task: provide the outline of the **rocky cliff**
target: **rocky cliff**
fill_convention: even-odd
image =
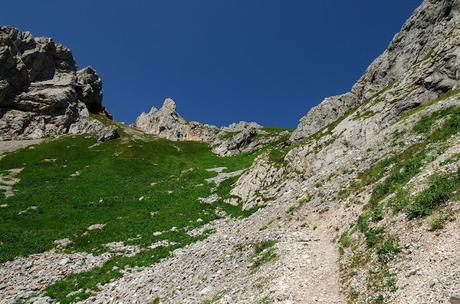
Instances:
[[[115,130],[109,130],[96,121],[90,121],[88,111],[92,113],[103,112],[102,99],[102,82],[95,70],[89,67],[77,72],[75,61],[70,50],[61,44],[57,44],[50,38],[35,38],[28,32],[23,32],[10,27],[0,27],[0,140],[23,139],[34,139],[46,137],[54,137],[71,131],[75,133],[86,132],[97,133],[101,140],[116,137]]]
[[[309,111],[306,116],[302,118],[297,129],[292,135],[291,139],[295,141],[311,135],[348,112],[365,103],[374,97],[380,92],[392,87],[400,87],[401,94],[392,97],[392,102],[399,103],[402,111],[408,109],[412,106],[411,101],[418,103],[424,103],[447,91],[457,87],[459,79],[458,72],[459,60],[458,47],[458,40],[459,2],[454,0],[442,0],[438,1],[424,1],[404,25],[401,31],[396,35],[387,48],[369,67],[365,73],[353,87],[350,92],[340,96],[326,98],[323,102]],[[410,88],[409,92],[402,93]],[[400,81],[405,78],[405,82]]]

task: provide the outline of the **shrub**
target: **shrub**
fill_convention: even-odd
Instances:
[[[400,189],[398,190],[397,190],[394,196],[389,200],[388,204],[391,209],[392,209],[394,213],[398,213],[401,211],[405,209],[410,202],[410,196],[409,192],[405,189]]]
[[[429,227],[429,230],[432,231],[438,230],[444,228],[444,227],[446,223],[454,218],[454,213],[451,209],[447,211],[441,211],[434,215],[428,223]]]
[[[385,241],[378,245],[377,252],[378,257],[381,262],[386,263],[390,261],[400,252],[400,248],[398,242],[398,240],[393,236],[389,236]]]
[[[414,201],[409,207],[407,211],[407,215],[408,219],[411,219],[423,217],[429,215],[434,208],[446,202],[451,198],[454,188],[454,184],[452,180],[446,177],[436,177],[433,181],[429,188],[421,192],[416,196]]]
[[[339,240],[339,244],[340,244],[342,248],[348,248],[352,244],[352,240],[348,234],[349,233],[345,232],[340,236]]]
[[[250,268],[252,273],[257,271],[258,270],[260,266],[271,261],[277,257],[274,246],[276,245],[277,241],[273,240],[266,240],[256,244],[254,252],[251,256],[252,264]]]

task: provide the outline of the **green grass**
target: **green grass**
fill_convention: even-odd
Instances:
[[[204,222],[215,218],[214,211],[219,204],[209,206],[197,202],[198,198],[208,195],[212,186],[203,181],[216,173],[206,172],[207,168],[225,166],[230,171],[249,167],[255,155],[242,155],[230,158],[220,158],[211,153],[206,145],[192,142],[174,143],[160,139],[149,142],[131,141],[123,144],[120,140],[110,141],[91,149],[87,148],[95,143],[93,139],[81,137],[66,137],[61,139],[40,145],[32,150],[24,150],[8,155],[0,161],[0,171],[24,167],[20,175],[21,180],[15,187],[17,194],[10,198],[2,200],[10,206],[1,210],[0,236],[1,242],[0,263],[18,256],[41,252],[50,249],[54,240],[68,237],[74,241],[69,250],[77,251],[100,252],[103,244],[113,241],[135,238],[140,234],[141,239],[130,242],[139,245],[146,245],[156,241],[151,232],[166,230],[174,226],[181,228],[192,228],[197,223],[190,223],[190,219],[202,218]],[[102,232],[96,232],[83,235],[87,227],[96,223],[106,224]],[[25,215],[17,214],[31,205],[39,206],[38,211]],[[70,176],[77,171],[81,172],[79,176]],[[43,159],[57,159],[53,162],[47,162]],[[153,218],[149,212],[158,213]],[[186,171],[192,167],[194,171]]]
[[[454,195],[454,191],[460,189],[460,177],[457,173],[453,177],[443,176],[436,176],[433,180],[428,188],[416,195],[412,203],[408,207],[406,212],[408,219],[418,218],[427,216],[431,214],[432,210],[444,203],[445,203]]]
[[[363,119],[363,120],[374,116],[376,114],[375,112],[371,110],[366,110],[368,111],[361,112],[357,112],[353,118],[353,120],[358,120]]]
[[[220,138],[225,140],[228,139],[232,138],[239,132],[231,132],[227,131],[229,132],[223,132],[220,136]]]
[[[93,138],[81,136],[70,136],[38,145],[33,149],[25,149],[6,155],[0,162],[0,174],[12,168],[25,168],[19,175],[20,181],[15,187],[16,195],[7,199],[0,194],[0,204],[8,204],[7,208],[0,209],[0,263],[22,256],[43,252],[52,249],[54,240],[69,238],[73,242],[67,247],[66,252],[89,252],[97,255],[110,250],[103,245],[110,242],[121,241],[128,245],[138,245],[142,251],[134,257],[114,257],[102,266],[87,272],[71,275],[48,287],[45,293],[62,303],[69,303],[90,296],[86,292],[66,298],[68,293],[78,290],[97,290],[97,284],[103,284],[120,277],[122,268],[150,265],[169,255],[171,251],[198,240],[189,236],[186,232],[218,218],[217,209],[224,210],[229,216],[242,217],[250,215],[258,209],[242,210],[242,206],[235,206],[224,203],[236,178],[225,181],[218,187],[217,192],[222,198],[212,205],[199,203],[198,198],[208,196],[214,186],[204,180],[217,175],[205,169],[226,166],[228,172],[248,168],[259,153],[241,154],[237,156],[222,158],[212,153],[206,144],[195,142],[172,142],[147,136],[145,141],[128,137],[124,132],[122,138],[93,146],[96,142]],[[148,249],[149,245],[165,239],[178,244],[166,248],[160,247],[153,250]],[[97,223],[106,225],[101,231],[87,231],[87,227]],[[31,206],[38,206],[38,209],[18,214]],[[158,231],[163,231],[161,235],[153,235]],[[71,175],[78,171],[79,175]]]
[[[290,128],[271,127],[263,127],[262,130],[267,132],[271,134],[272,135],[276,135],[282,132],[287,131],[290,133],[294,130]]]
[[[447,211],[442,210],[433,215],[429,222],[428,221],[429,230],[432,231],[440,230],[440,229],[444,228],[445,224],[455,218],[454,214],[455,214],[453,210],[449,209],[451,210],[445,210]]]
[[[352,185],[352,190],[356,191],[365,186],[373,184],[387,176],[383,181],[377,184],[373,191],[371,199],[371,205],[375,206],[383,199],[390,194],[394,193],[401,189],[411,178],[418,174],[429,157],[429,153],[433,148],[430,146],[444,142],[452,136],[460,132],[460,106],[452,106],[435,112],[429,115],[423,117],[413,126],[413,131],[418,134],[423,134],[427,137],[424,141],[411,145],[399,154],[383,160],[358,175],[359,181]],[[445,120],[439,128],[432,130],[432,126],[443,117]]]
[[[445,92],[439,96],[439,97],[425,103],[420,106],[410,110],[403,114],[400,118],[400,120],[404,120],[413,115],[437,103],[444,100],[457,95],[460,94],[460,89],[456,89]]]
[[[351,246],[353,241],[348,233],[349,232],[344,232],[340,237],[338,241],[341,247],[343,248],[347,248]]]
[[[378,257],[381,262],[387,263],[393,259],[401,251],[399,245],[398,240],[393,236],[389,236],[388,238],[378,245],[377,252]]]
[[[254,253],[249,257],[252,263],[250,267],[251,273],[255,273],[261,266],[273,260],[277,257],[275,246],[278,241],[272,240],[265,240],[255,245]]]
[[[406,188],[401,188],[395,192],[395,195],[388,201],[388,205],[392,210],[394,214],[396,214],[402,211],[407,207],[410,202],[410,195]]]
[[[421,117],[412,129],[412,133],[423,135],[422,140],[408,147],[398,154],[380,161],[373,166],[359,174],[357,179],[339,193],[339,197],[348,196],[352,193],[356,193],[368,186],[373,187],[370,199],[356,222],[346,234],[342,234],[339,240],[341,256],[345,256],[345,250],[350,247],[354,250],[355,244],[349,244],[353,231],[359,231],[364,237],[363,241],[366,245],[366,252],[374,253],[378,259],[378,263],[373,265],[374,270],[368,276],[368,287],[371,292],[376,295],[384,291],[395,291],[395,277],[389,271],[388,263],[394,259],[401,251],[397,237],[386,234],[387,221],[382,221],[387,214],[386,210],[390,209],[394,213],[405,212],[409,220],[427,216],[450,200],[456,198],[460,189],[460,171],[446,176],[436,176],[432,178],[428,188],[413,197],[408,190],[408,182],[415,176],[420,173],[423,167],[438,155],[442,154],[449,145],[449,140],[460,133],[460,106],[451,106]],[[431,230],[441,229],[445,223],[449,220],[449,216],[442,211],[433,216],[428,224]],[[352,257],[346,266],[352,268],[355,263]],[[445,164],[454,163],[457,159],[455,154],[450,161]],[[376,297],[377,303],[383,297]],[[391,195],[390,199],[384,200]]]

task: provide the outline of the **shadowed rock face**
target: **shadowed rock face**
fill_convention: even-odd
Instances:
[[[35,38],[28,32],[23,32],[10,27],[0,27],[0,140],[31,139],[56,136],[67,133],[72,125],[83,119],[89,119],[86,109],[93,113],[102,112],[102,82],[94,69],[86,68],[77,73],[76,65],[70,50],[64,46],[56,43],[50,38]],[[74,132],[79,133],[78,127],[73,126]],[[81,130],[85,132],[89,130]]]
[[[291,135],[291,140],[295,141],[308,137],[353,109],[369,100],[380,91],[392,86],[412,86],[414,94],[410,95],[410,99],[423,103],[459,85],[459,79],[460,49],[456,33],[456,24],[460,19],[460,3],[455,0],[425,0],[405,24],[402,29],[393,39],[386,50],[370,65],[365,73],[352,88],[351,92],[342,95],[327,98],[317,106],[312,108],[300,121],[297,130]],[[438,55],[429,68],[419,65],[428,60],[432,59],[433,55]],[[409,73],[413,73],[411,83],[401,83],[400,79],[406,77]],[[401,103],[404,97],[407,101],[408,94],[400,97]],[[410,105],[400,105],[400,108],[410,108]]]
[[[105,110],[102,104],[102,81],[96,71],[91,67],[87,67],[77,72],[77,82],[78,88],[79,98],[86,106],[90,112],[95,113],[99,113]]]

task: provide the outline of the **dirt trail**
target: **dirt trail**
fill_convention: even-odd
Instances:
[[[291,296],[283,302],[288,303],[344,303],[346,302],[340,293],[338,261],[339,258],[337,248],[331,240],[330,235],[326,229],[318,228],[315,230],[307,233],[305,229],[297,231],[291,234],[288,241],[280,243],[280,254],[286,267],[289,271],[280,280],[279,287],[285,290],[285,294],[289,294]]]

